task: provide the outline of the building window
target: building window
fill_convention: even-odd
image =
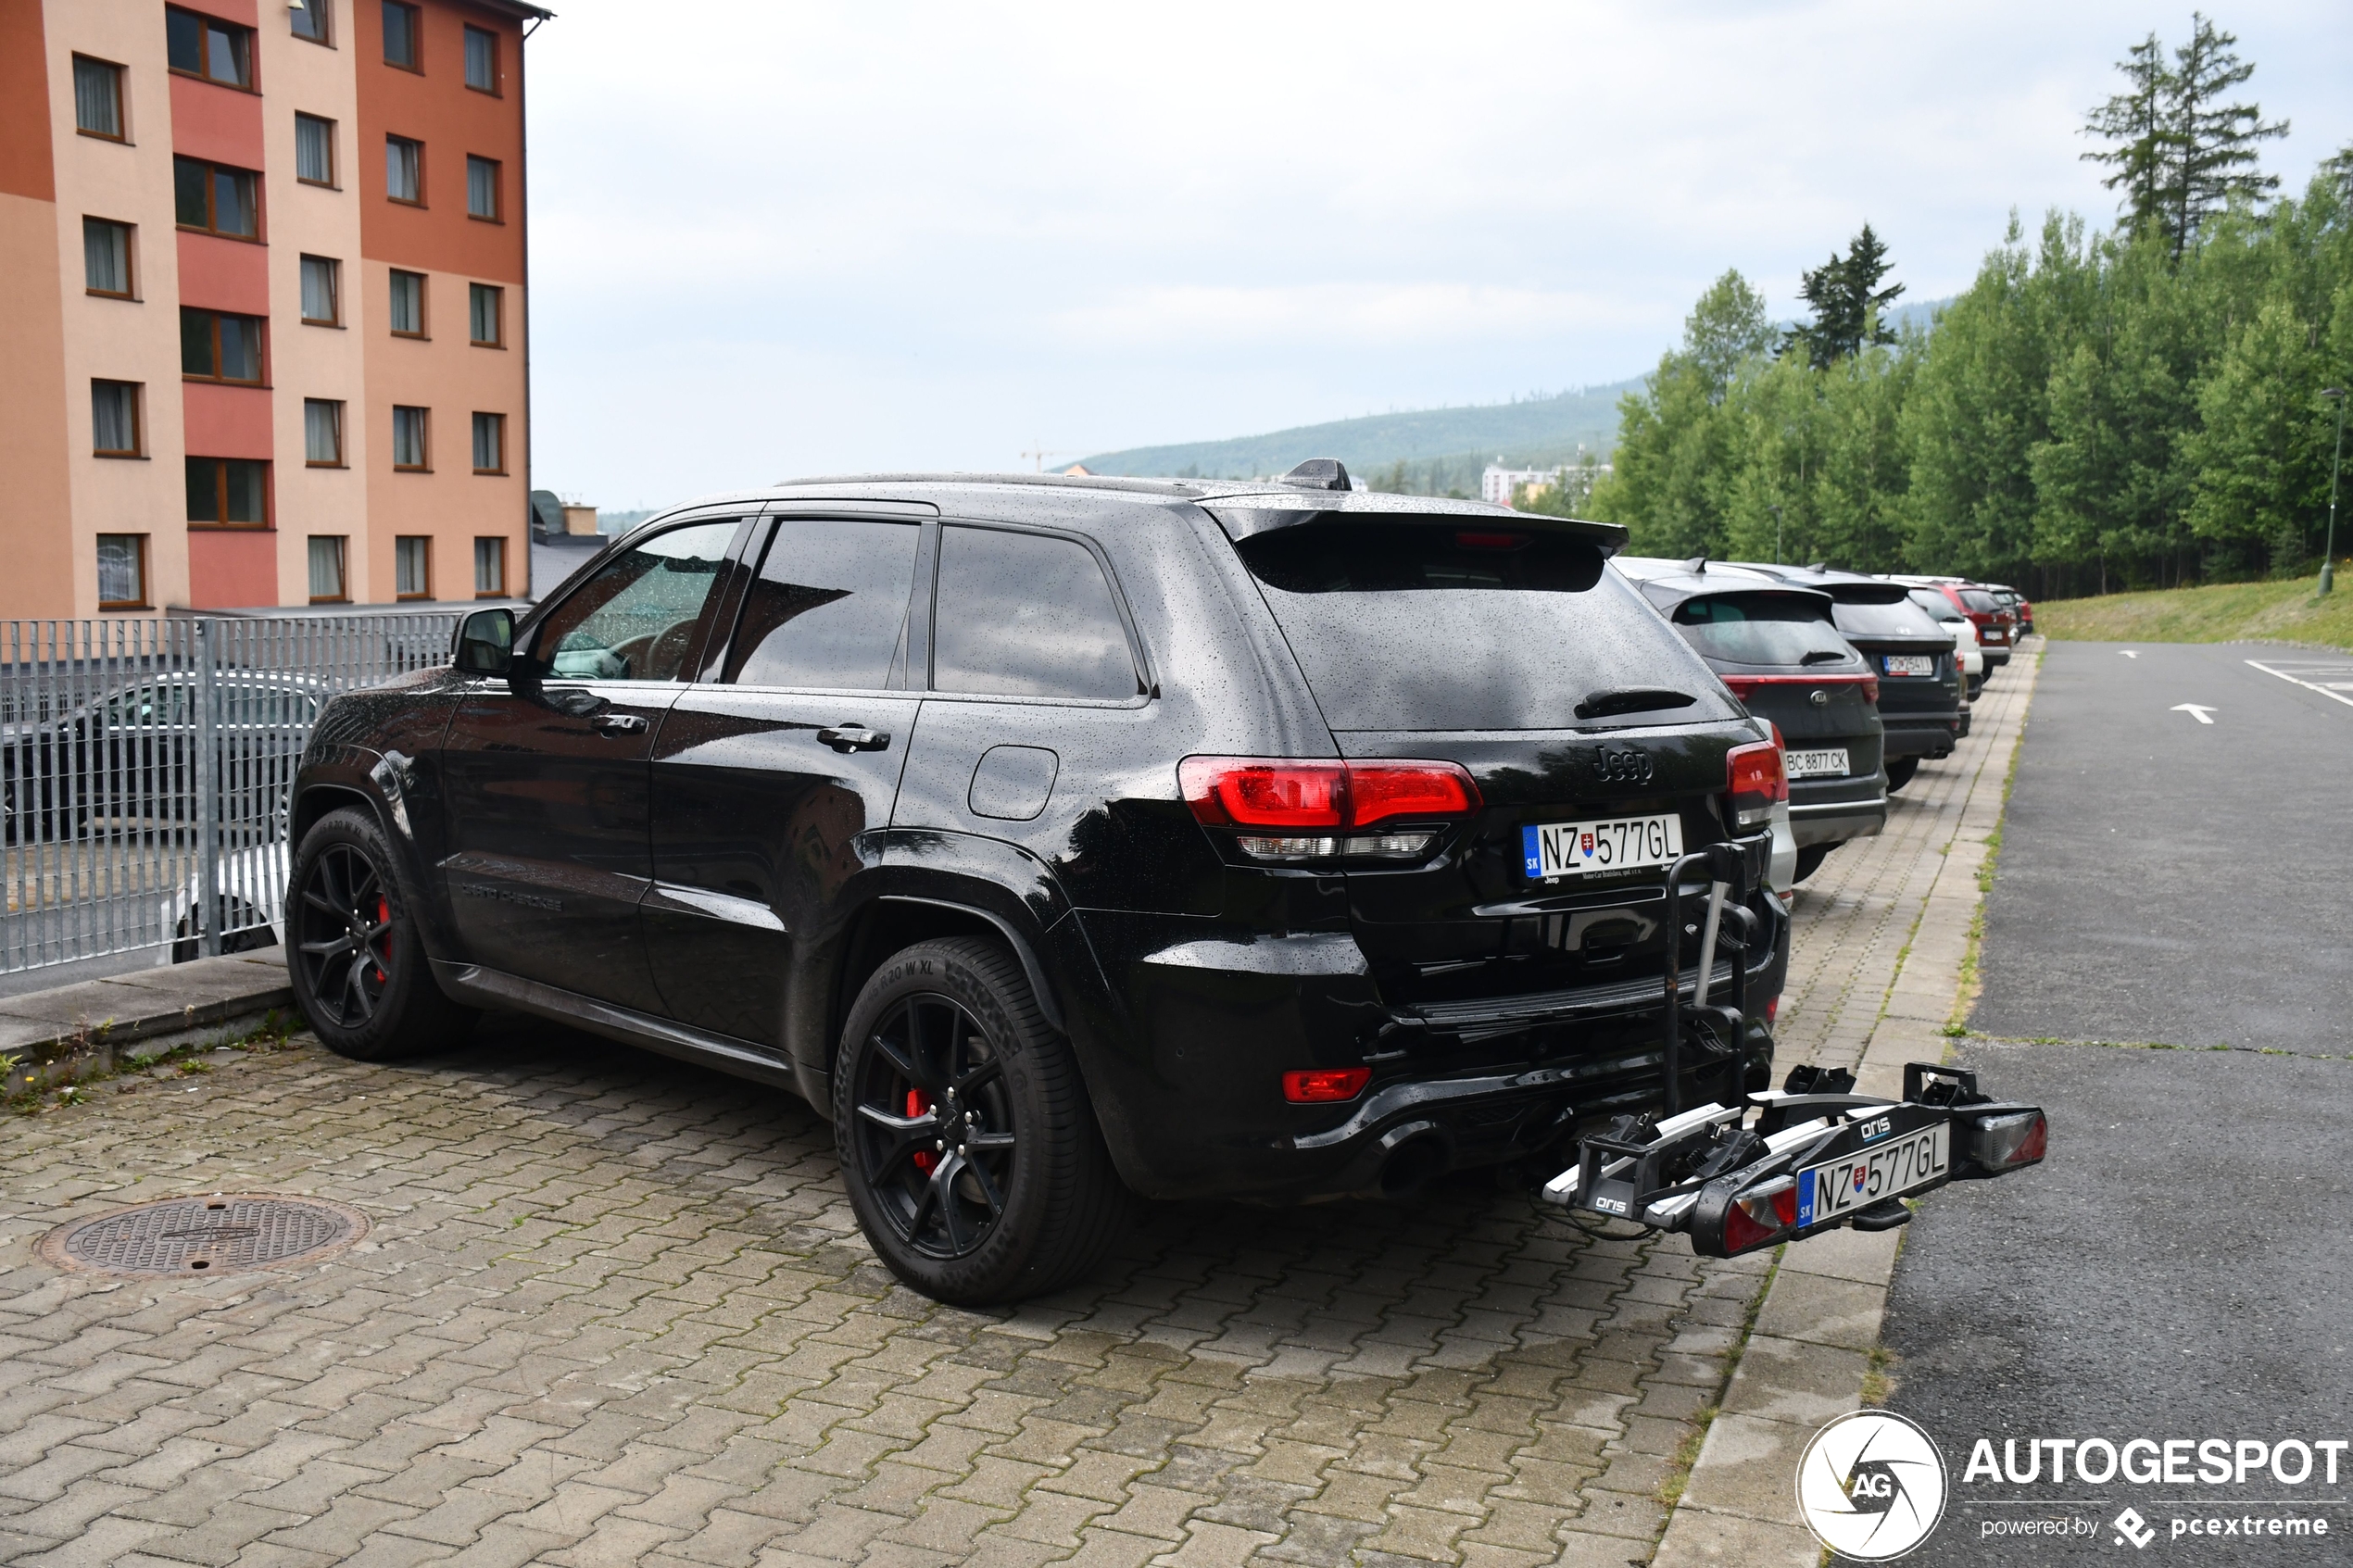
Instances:
[[[504,596],[506,593],[506,539],[502,537],[477,537],[474,542],[474,567],[475,591],[478,597]]]
[[[506,471],[504,457],[504,436],[505,416],[497,413],[474,412],[472,422],[473,471],[478,474],[502,474]]]
[[[498,94],[497,76],[497,35],[488,31],[469,24],[464,31],[465,60],[465,83],[468,88],[495,94]]]
[[[296,170],[297,181],[333,188],[335,182],[333,148],[335,121],[298,112],[296,116]]]
[[[311,603],[340,602],[347,599],[346,571],[346,536],[313,536],[308,539],[308,596]]]
[[[304,403],[306,462],[308,467],[345,467],[343,445],[344,403],[335,400],[306,399]]]
[[[94,454],[100,457],[136,458],[144,455],[140,412],[140,384],[126,382],[95,380],[92,383]]]
[[[390,331],[396,335],[421,337],[425,335],[424,289],[425,282],[423,275],[394,269],[390,273]]]
[[[168,63],[172,71],[245,90],[251,90],[252,39],[250,30],[226,21],[174,7],[166,7]]]
[[[340,325],[339,262],[335,259],[305,255],[300,259],[300,292],[302,319],[305,323],[332,326]]]
[[[201,310],[183,307],[181,310],[182,372],[188,378],[258,385],[263,381],[263,320],[259,318]]]
[[[473,282],[470,287],[470,329],[472,345],[479,346],[503,346],[503,291],[498,287]]]
[[[187,521],[220,526],[255,527],[267,525],[268,463],[262,461],[191,457],[186,459]]]
[[[386,141],[386,187],[388,199],[410,205],[422,205],[422,173],[423,146],[420,141],[389,134]]]
[[[125,139],[121,66],[76,54],[72,57],[77,130],[84,134],[120,141]]]
[[[130,225],[110,220],[84,217],[85,289],[91,294],[126,299],[133,297]]]
[[[143,609],[148,608],[145,587],[146,534],[99,534],[96,539],[96,555],[99,608],[103,610]]]
[[[469,155],[467,160],[468,184],[468,211],[470,217],[497,221],[501,217],[499,196],[500,164],[495,160]]]
[[[290,11],[293,35],[321,44],[333,44],[332,0],[295,0]]]
[[[422,71],[421,19],[418,7],[395,0],[384,0],[383,7],[384,56],[386,64],[415,71]]]
[[[174,164],[176,221],[181,228],[247,240],[258,238],[258,181],[253,172],[175,156]]]
[[[428,471],[429,447],[429,411],[422,408],[396,406],[393,411],[393,461],[396,471]]]
[[[430,562],[431,558],[431,539],[425,536],[400,536],[396,539],[396,597],[399,599],[425,599],[431,597]]]

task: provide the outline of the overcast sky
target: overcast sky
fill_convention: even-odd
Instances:
[[[794,475],[897,468],[1000,470],[1126,445],[1233,435],[1392,408],[1483,401],[1612,381],[1648,370],[1706,282],[1736,266],[1789,314],[1799,275],[1870,220],[1915,299],[1963,288],[2012,209],[2113,213],[2077,128],[2117,83],[2112,63],[2151,29],[2178,44],[2188,9],[2079,0],[1947,4],[1308,4],[812,6],[784,0],[550,0],[558,13],[528,44],[536,483],[617,509]],[[2345,0],[2266,0],[2219,13],[2258,70],[2248,90],[2294,132],[2265,154],[2293,187],[2353,133],[2353,6]]]

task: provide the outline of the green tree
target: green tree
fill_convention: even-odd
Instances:
[[[2258,144],[2287,134],[2287,121],[2265,122],[2257,103],[2224,101],[2250,79],[2256,67],[2234,54],[2235,38],[2200,13],[2194,13],[2191,36],[2167,66],[2154,33],[2118,64],[2128,88],[2088,114],[2084,132],[2106,139],[2108,147],[2083,156],[2116,168],[2105,183],[2124,192],[2121,210],[2133,228],[2156,228],[2177,261],[2206,223],[2236,200],[2258,200],[2278,187],[2278,177],[2259,171]]]
[[[2327,381],[2328,358],[2316,325],[2299,318],[2288,300],[2275,297],[2246,326],[2198,388],[2199,428],[2184,439],[2193,477],[2188,520],[2194,533],[2214,546],[2227,567],[2243,571],[2301,570],[2315,552],[2326,495],[2329,437],[2334,430],[2319,393]]]
[[[2115,171],[2102,182],[2108,189],[2123,191],[2120,210],[2133,231],[2161,230],[2171,136],[2168,120],[2173,80],[2158,36],[2153,31],[2116,64],[2129,86],[2089,113],[2082,133],[2107,139],[2108,147],[2082,154],[2082,159],[2112,165]]]
[[[1825,266],[1802,272],[1800,295],[1813,313],[1813,320],[1789,332],[1784,347],[1804,346],[1810,365],[1818,370],[1858,353],[1867,344],[1893,345],[1895,335],[1876,319],[1905,291],[1903,285],[1878,286],[1892,267],[1884,245],[1867,221],[1843,258],[1834,250]]]

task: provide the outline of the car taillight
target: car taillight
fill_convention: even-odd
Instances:
[[[1734,823],[1740,830],[1761,827],[1769,820],[1771,808],[1789,799],[1788,783],[1781,747],[1773,742],[1760,742],[1735,747],[1727,754],[1728,785],[1730,794]]]
[[[1783,1177],[1741,1195],[1725,1211],[1723,1234],[1726,1255],[1735,1255],[1771,1240],[1796,1223],[1797,1200],[1794,1178]]]
[[[2047,1153],[2047,1120],[2041,1110],[2026,1110],[1982,1117],[1974,1122],[1970,1134],[1970,1158],[1990,1175],[2041,1161]]]
[[[1474,780],[1458,763],[1423,760],[1327,761],[1195,757],[1179,763],[1180,789],[1198,822],[1209,827],[1335,830],[1327,834],[1246,834],[1237,840],[1244,852],[1260,859],[1294,859],[1352,855],[1396,860],[1418,858],[1434,840],[1434,834],[1389,831],[1361,832],[1398,821],[1461,818],[1472,814],[1484,804]]]
[[[1780,685],[1796,685],[1818,687],[1859,684],[1867,700],[1876,705],[1880,697],[1880,684],[1877,674],[1868,673],[1859,675],[1845,674],[1816,676],[1797,675],[1771,675],[1768,676],[1728,674],[1719,677],[1735,696],[1745,704],[1760,688]]]
[[[1293,1071],[1281,1074],[1284,1098],[1290,1103],[1327,1103],[1352,1100],[1363,1090],[1370,1076],[1370,1067]]]

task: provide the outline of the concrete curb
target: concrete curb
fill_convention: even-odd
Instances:
[[[1654,1560],[1655,1568],[1728,1563],[1816,1568],[1824,1551],[1796,1513],[1794,1480],[1803,1448],[1823,1422],[1860,1408],[1903,1232],[1865,1234],[1848,1230],[1781,1250],[1780,1261]],[[1907,1060],[1943,1060],[1948,1042],[1943,1031],[1958,1006],[1973,923],[1982,899],[1978,879],[2001,821],[2005,790],[2040,667],[2040,643],[2031,662],[2021,658],[2007,671],[2013,685],[1923,903],[1909,944],[1856,1065],[1859,1092],[1895,1096]]]
[[[243,1035],[262,1023],[271,1012],[294,1007],[283,947],[161,967],[0,999],[0,1055],[16,1060],[0,1084],[0,1094],[12,1094],[117,1070],[128,1060]]]

